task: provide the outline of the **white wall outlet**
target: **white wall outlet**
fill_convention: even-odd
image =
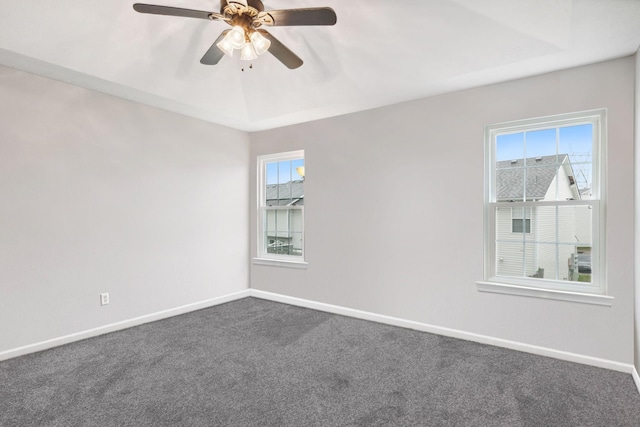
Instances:
[[[108,305],[109,303],[109,293],[101,293],[100,296],[100,304],[101,306]]]

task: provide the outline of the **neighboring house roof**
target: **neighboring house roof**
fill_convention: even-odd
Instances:
[[[535,157],[524,159],[500,161],[496,162],[496,192],[497,200],[518,200],[523,198],[524,184],[524,171],[523,167],[526,161],[526,196],[527,200],[538,199],[543,199],[553,180],[557,174],[557,171],[561,164],[568,162],[568,157],[565,153],[557,156],[555,155]]]
[[[269,206],[288,206],[286,205],[300,206],[304,205],[304,182],[300,180],[281,184],[271,184],[266,186],[266,205]]]

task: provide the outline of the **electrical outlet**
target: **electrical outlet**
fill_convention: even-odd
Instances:
[[[100,296],[100,304],[101,306],[108,305],[109,303],[109,293],[101,293]]]

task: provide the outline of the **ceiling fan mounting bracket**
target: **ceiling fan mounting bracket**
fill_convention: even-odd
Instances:
[[[264,6],[261,0],[247,0],[246,5],[243,3],[231,0],[222,0],[221,3],[221,9],[220,13],[227,18],[232,18],[238,15],[247,15],[252,19],[256,17],[260,12],[264,11]]]

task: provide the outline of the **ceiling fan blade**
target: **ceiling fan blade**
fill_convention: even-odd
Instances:
[[[258,31],[266,38],[271,42],[271,44],[268,50],[277,59],[290,69],[295,69],[301,66],[303,63],[302,59],[300,58],[283,44],[269,33],[266,30],[260,29],[256,31]]]
[[[335,11],[329,7],[322,7],[320,8],[309,8],[278,10],[272,10],[261,13],[260,15],[264,14],[266,19],[262,20],[258,17],[265,25],[278,26],[292,26],[315,25],[334,25],[337,21],[337,17]]]
[[[224,55],[224,52],[217,47],[217,43],[219,43],[226,35],[230,30],[224,30],[220,35],[213,43],[212,45],[201,59],[199,63],[206,65],[216,65]]]
[[[223,19],[222,15],[216,13],[204,11],[187,9],[172,7],[137,3],[133,5],[134,10],[141,13],[176,16],[183,17],[187,17],[203,19]]]

